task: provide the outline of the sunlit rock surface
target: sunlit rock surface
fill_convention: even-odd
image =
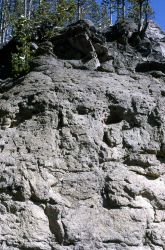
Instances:
[[[75,69],[70,61],[57,59],[54,55],[40,55],[33,63],[33,69],[30,73],[16,81],[9,79],[1,81],[0,96],[0,198],[0,249],[5,250],[148,250],[165,250],[165,105],[165,77],[162,71],[154,71],[147,73],[138,73],[131,69],[122,68],[122,61],[116,59],[116,68],[112,62],[108,61],[106,67],[111,67],[110,72],[100,71]],[[115,53],[110,48],[108,53]]]

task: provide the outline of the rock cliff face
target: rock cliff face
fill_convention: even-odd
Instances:
[[[150,250],[165,250],[165,99],[165,79],[163,70],[154,71],[149,69],[151,74],[133,72],[133,65],[139,58],[130,59],[129,55],[138,55],[131,46],[122,55],[112,42],[106,50],[95,44],[95,52],[102,50],[107,59],[106,63],[97,58],[102,64],[97,72],[90,67],[75,64],[75,60],[67,60],[57,59],[51,52],[37,57],[33,63],[33,69],[28,75],[15,81],[8,79],[1,81],[0,96],[0,165],[0,249],[5,250]],[[132,61],[132,67],[121,66],[122,60],[116,58],[123,58],[130,66]]]

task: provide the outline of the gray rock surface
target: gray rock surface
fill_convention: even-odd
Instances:
[[[147,37],[152,39],[153,40],[157,40],[158,42],[163,39],[165,38],[165,32],[162,30],[161,29],[154,21],[150,20],[149,23],[149,25],[147,31],[146,30]]]
[[[154,56],[159,55],[159,59],[160,61],[160,57],[165,57],[165,32],[161,30],[161,29],[155,22],[151,21],[149,22],[149,26],[146,32],[147,37],[152,41],[152,54],[154,54]]]
[[[0,106],[0,165],[0,249],[5,250],[148,250],[165,250],[165,245],[165,110],[164,106],[165,90],[163,78],[155,78],[150,75],[135,73],[121,75],[114,73],[74,69],[68,62],[57,59],[48,54],[36,58],[34,70],[18,81],[9,84],[7,81],[1,85]]]
[[[132,47],[126,40],[104,42],[103,36],[97,32],[92,24],[86,20],[63,29],[59,36],[36,46],[37,55],[31,64],[32,71],[25,76],[14,81],[10,78],[0,81],[0,221],[0,250],[141,250],[165,250],[165,106],[165,60],[162,48],[164,45],[163,34],[153,22],[149,24],[150,30],[145,38],[138,43],[139,48]],[[149,56],[143,56],[147,52],[153,44]],[[133,24],[130,32],[133,34],[135,28]],[[6,53],[7,47],[0,54]],[[158,35],[152,37],[153,32]],[[60,46],[64,42],[66,47]]]

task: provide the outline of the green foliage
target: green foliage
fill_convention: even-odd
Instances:
[[[105,0],[102,0],[101,5],[101,28],[103,29],[109,26],[110,24],[109,9],[109,1]]]
[[[148,20],[149,18],[153,17],[154,13],[154,12],[151,6],[150,1],[151,0],[129,0],[129,1],[131,5],[129,12],[129,17],[133,18],[136,23],[137,23],[139,27],[139,31],[142,27],[142,23],[144,23],[145,24]]]
[[[17,45],[16,50],[17,50],[15,54],[14,52],[12,55],[12,73],[14,77],[18,77],[28,72],[30,68],[29,64],[31,60],[33,57],[33,53],[30,47],[30,43],[32,34],[32,22],[28,19],[22,16],[20,17],[22,18],[17,19],[14,24],[14,38],[16,41]]]
[[[33,34],[34,38],[36,36],[37,38],[37,34],[36,33],[38,29],[40,31],[40,35],[39,39],[42,40],[46,40],[47,38],[52,36],[52,35],[51,31],[49,27],[52,26],[56,25],[56,18],[55,18],[53,13],[50,12],[51,6],[47,1],[43,0],[38,8],[33,14],[32,21],[33,19],[33,26],[34,26],[33,30]]]
[[[49,39],[55,35],[53,27],[58,26],[63,26],[69,23],[73,18],[75,14],[76,10],[76,6],[74,0],[59,0],[55,10],[54,9],[52,3],[48,2],[45,0],[43,0],[37,10],[33,14],[33,19],[32,17],[34,29],[32,30],[37,31],[36,27],[38,27],[39,33],[40,31],[39,39],[43,41]],[[35,32],[34,32],[33,36],[35,36]]]
[[[101,11],[100,4],[95,0],[89,0],[85,2],[84,2],[82,14],[82,18],[84,18],[88,19],[92,21],[96,27],[100,27],[101,15]]]
[[[19,18],[13,18],[13,36],[17,44],[16,52],[12,54],[12,72],[14,77],[18,77],[22,75],[27,73],[30,69],[30,65],[29,64],[33,57],[34,57],[34,53],[31,49],[31,41],[36,39],[37,42],[37,36],[39,36],[38,39],[39,42],[47,40],[50,40],[53,35],[54,37],[54,32],[53,27],[59,25],[63,25],[71,19],[75,13],[76,9],[75,4],[73,0],[59,0],[58,5],[56,11],[52,11],[52,6],[45,0],[43,0],[41,4],[38,8],[33,15],[31,19],[22,16]]]
[[[56,20],[57,24],[62,26],[71,21],[75,15],[76,11],[76,6],[74,0],[59,0],[58,3],[56,13],[55,12]]]

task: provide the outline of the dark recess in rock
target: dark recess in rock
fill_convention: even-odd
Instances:
[[[146,62],[137,64],[136,69],[135,68],[136,72],[143,72],[156,71],[160,71],[164,73],[165,73],[165,62],[157,62],[153,61],[150,61]]]

